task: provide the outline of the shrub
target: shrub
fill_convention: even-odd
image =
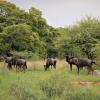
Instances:
[[[28,89],[22,85],[23,86],[20,86],[16,84],[12,84],[10,89],[10,93],[14,96],[19,100],[38,100],[37,97],[32,94],[29,89]]]
[[[55,75],[47,81],[41,81],[40,84],[40,90],[41,90],[45,93],[48,98],[50,98],[55,97],[53,98],[57,97],[60,97],[63,93],[65,89],[64,81],[60,79],[62,78],[58,75],[60,74],[57,74]]]
[[[44,94],[48,97],[48,100],[99,100],[100,98],[100,97],[99,93],[94,92],[91,88],[84,87],[83,89],[82,87],[72,84],[61,77],[60,74],[57,74],[55,75],[48,80],[49,81],[44,81],[40,82],[40,90],[42,90]]]

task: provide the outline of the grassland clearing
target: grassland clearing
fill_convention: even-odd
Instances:
[[[99,100],[100,98],[100,86],[99,81],[100,83],[100,77],[98,76],[87,75],[87,69],[85,69],[81,70],[79,76],[77,73],[77,68],[75,67],[73,67],[73,71],[71,72],[68,64],[63,60],[59,60],[57,64],[57,69],[49,69],[48,71],[44,71],[44,67],[43,66],[45,63],[46,62],[42,60],[38,61],[34,61],[30,60],[32,61],[28,61],[28,68],[25,73],[23,72],[17,72],[17,74],[14,68],[12,69],[14,70],[9,70],[5,67],[3,62],[0,63],[0,100]]]

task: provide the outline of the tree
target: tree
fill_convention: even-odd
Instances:
[[[17,25],[16,25],[12,26],[14,25],[6,27],[3,32],[7,35],[4,37],[5,42],[10,44],[12,49],[12,50],[16,50],[20,51],[25,50],[32,50],[33,49],[33,45],[32,45],[34,42],[34,36],[33,36],[31,27],[27,25],[23,24],[19,24]]]

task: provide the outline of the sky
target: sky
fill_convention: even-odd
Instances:
[[[27,11],[32,7],[34,7],[40,10],[41,11],[42,11],[43,16],[47,21],[48,24],[53,26],[56,27],[64,27],[75,24],[76,22],[80,20],[86,16],[100,17],[100,0],[6,0],[9,1],[15,4],[22,9],[26,10]]]

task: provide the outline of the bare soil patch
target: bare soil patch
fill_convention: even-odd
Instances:
[[[86,87],[91,86],[100,85],[100,80],[99,82],[87,81],[81,81],[77,80],[79,81],[74,81],[70,83],[81,86],[88,86]]]

